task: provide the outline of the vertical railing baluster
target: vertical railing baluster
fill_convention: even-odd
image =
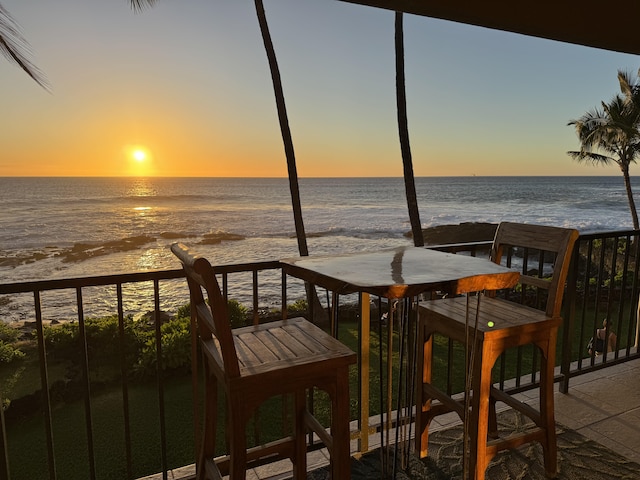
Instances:
[[[85,388],[84,394],[85,412],[85,424],[86,428],[89,468],[89,472],[91,480],[95,480],[96,476],[95,463],[95,455],[93,437],[93,428],[91,410],[91,398],[88,348],[85,321],[83,307],[82,288],[77,286],[76,291],[78,314],[79,336],[82,358],[82,362],[83,380]]]
[[[502,391],[504,389],[506,380],[506,361],[507,359],[505,354],[504,353],[500,355],[499,360],[499,387]]]
[[[562,346],[560,351],[561,359],[561,371],[562,379],[560,383],[560,391],[565,394],[568,394],[572,356],[572,340],[575,328],[575,314],[577,298],[577,284],[579,276],[580,252],[580,239],[578,239],[572,253],[572,260],[569,269],[567,280],[567,284],[563,308]]]
[[[168,480],[167,444],[165,412],[164,389],[163,357],[162,350],[161,317],[159,291],[159,282],[157,279],[153,281],[154,291],[154,305],[155,327],[156,356],[157,366],[157,374],[158,396],[160,428],[161,452],[162,480]]]
[[[602,319],[597,319],[600,313],[600,309],[603,292],[603,284],[605,268],[605,254],[607,239],[606,237],[601,240],[599,259],[596,289],[596,301],[594,309],[594,314],[592,335],[596,335],[598,329],[602,326]],[[595,359],[596,352],[594,347],[592,358]],[[603,357],[603,361],[606,361],[606,352]]]
[[[523,374],[523,354],[524,346],[518,346],[516,349],[516,365],[515,382],[516,388],[520,387]],[[523,251],[521,272],[523,275],[527,275],[529,268],[529,263],[530,253],[529,248],[524,248]],[[521,284],[521,288],[520,303],[526,305],[527,301],[527,296],[529,289],[523,284]],[[508,352],[504,352],[500,355],[506,355]]]
[[[2,405],[0,405],[0,475],[0,479],[5,480],[10,480],[9,458],[5,424],[4,409]],[[2,392],[0,392],[0,400],[4,399]]]
[[[287,304],[287,276],[284,269],[280,269],[281,277],[281,305],[282,319],[286,319],[288,315]]]
[[[228,287],[229,289],[228,275],[225,271],[223,274],[222,272],[222,291],[225,301],[228,301]]]
[[[614,302],[615,286],[615,280],[617,272],[618,241],[619,236],[615,235],[612,239],[612,244],[611,265],[609,279],[609,285],[607,293],[607,302],[605,315],[607,319],[611,319],[612,310],[612,306]],[[618,354],[617,350],[611,353],[608,352],[608,343],[606,340],[603,355],[603,360],[612,360],[608,357],[618,358]],[[607,335],[612,322],[608,322],[606,329]]]
[[[36,320],[36,324],[41,381],[42,403],[43,412],[45,417],[45,427],[47,439],[47,448],[49,475],[50,480],[54,480],[57,478],[54,448],[52,420],[51,403],[49,389],[48,371],[46,357],[46,352],[40,295],[40,293],[37,289],[34,293],[34,301]]]
[[[252,325],[259,325],[258,304],[257,298],[258,294],[258,290],[257,286],[258,278],[257,272],[254,268],[252,271],[252,306],[253,312]],[[260,416],[263,409],[262,405],[257,407],[254,414],[254,422],[253,422],[255,442],[258,446],[261,442]],[[286,395],[282,395],[282,409],[283,419],[288,407],[288,399]],[[286,429],[286,422],[283,421],[283,429]]]
[[[446,372],[447,384],[447,395],[451,396],[454,392],[453,393],[454,375],[454,343],[450,336],[447,340],[447,359],[446,366],[447,374]],[[434,339],[433,343],[435,348],[436,344],[437,345]],[[435,338],[435,334],[432,334],[433,338]]]
[[[535,345],[531,345],[530,348],[532,355],[531,373],[530,382],[534,383],[537,381],[536,376],[539,369],[538,365],[540,361],[539,354],[540,356],[540,350]],[[545,276],[544,271],[545,257],[548,257],[547,253],[554,256],[550,260],[550,265],[555,265],[555,255],[550,252],[546,252],[542,250],[538,250],[538,278],[544,278]],[[548,290],[537,287],[535,287],[536,293],[535,308],[539,309],[543,309],[547,301]]]
[[[581,317],[579,322],[580,326],[580,332],[579,345],[586,345],[586,338],[591,335],[590,330],[585,332],[585,324],[587,305],[591,289],[590,281],[591,263],[591,259],[593,252],[593,240],[591,239],[587,241],[587,251],[585,259],[586,264],[583,279],[583,293],[581,309]],[[578,357],[578,369],[582,368],[583,359],[581,353]],[[586,332],[587,336],[584,336]]]
[[[124,426],[125,448],[127,478],[132,479],[133,475],[131,444],[131,437],[130,416],[128,390],[127,353],[124,319],[122,284],[118,283],[116,286],[117,298],[118,320],[118,324],[120,347],[121,381],[122,385],[123,415]]]
[[[636,309],[630,308],[630,320],[627,334],[629,339],[626,351],[627,356],[631,355],[632,338],[633,340],[633,347],[637,348],[640,343],[640,303],[638,300],[639,295],[640,273],[640,235],[636,234],[635,233],[633,242],[634,250],[634,272],[631,296],[632,300],[632,307],[635,305]],[[635,329],[635,338],[634,335],[634,327]]]
[[[629,266],[631,255],[631,236],[627,234],[624,240],[624,258],[621,279],[619,299],[615,325],[618,325],[619,331],[621,334],[624,321],[624,311],[625,301],[627,297],[627,290],[629,287],[628,282]],[[629,344],[630,337],[627,337],[627,343],[626,348],[629,348],[630,342]],[[621,346],[619,343],[617,347],[618,352]]]
[[[260,320],[259,319],[259,315],[258,292],[258,271],[253,269],[252,276],[252,297],[253,303],[252,301],[253,311],[253,324],[258,325]]]

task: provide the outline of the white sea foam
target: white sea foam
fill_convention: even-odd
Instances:
[[[287,179],[112,178],[0,178],[0,283],[171,268],[179,266],[167,247],[178,240],[193,246],[217,264],[246,262],[294,256],[298,254],[288,183]],[[423,227],[464,222],[487,222],[514,221],[576,227],[583,232],[626,229],[632,226],[622,177],[451,177],[415,179]],[[318,254],[372,250],[411,243],[403,234],[410,231],[402,178],[348,178],[344,179],[300,179],[300,188],[304,219],[310,254]],[[49,294],[62,299],[49,302],[44,314],[51,318],[68,318],[73,300],[63,300],[63,294]],[[91,305],[99,315],[113,310],[112,296],[101,291],[93,294]],[[5,320],[19,319],[18,299],[0,301],[0,315]],[[183,303],[186,293],[177,285],[167,296],[171,306]],[[142,295],[131,295],[132,303]]]

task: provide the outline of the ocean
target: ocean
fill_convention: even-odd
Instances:
[[[288,182],[285,178],[26,178],[0,177],[0,283],[5,283],[173,268],[180,266],[169,250],[169,245],[177,240],[192,246],[214,264],[238,263],[298,256]],[[632,225],[622,176],[589,177],[420,177],[415,180],[422,227],[465,222],[489,222],[512,221],[573,227],[583,232],[629,229]],[[299,182],[304,221],[310,255],[371,250],[413,243],[405,235],[410,229],[402,178],[302,178]],[[0,317],[5,321],[22,320],[18,300],[0,298]],[[64,319],[74,314],[65,300],[57,300],[58,307],[49,311],[49,318]],[[95,314],[107,313],[114,302],[104,300]],[[636,190],[640,187],[640,176],[632,179]]]

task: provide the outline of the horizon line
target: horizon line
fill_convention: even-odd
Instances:
[[[249,179],[287,179],[290,177],[284,176],[205,176],[183,175],[0,175],[0,178],[111,178],[142,179],[165,178],[190,178]],[[579,175],[575,174],[557,175],[482,175],[472,174],[470,175],[415,175],[414,178],[513,178],[517,177],[521,178],[576,177],[620,177],[620,175],[595,175],[591,174]],[[318,179],[379,178],[394,178],[403,179],[404,177],[400,175],[377,176],[366,175],[362,176],[298,176],[297,179]],[[640,177],[640,174],[636,175],[630,175],[630,177]]]

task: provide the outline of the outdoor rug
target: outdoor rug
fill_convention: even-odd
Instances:
[[[558,480],[640,480],[640,464],[632,462],[613,451],[559,424],[557,430],[558,458]],[[430,434],[429,439],[429,456],[421,460],[414,456],[410,458],[408,465],[404,471],[397,469],[395,479],[400,480],[462,480],[462,425]],[[545,480],[542,447],[535,442],[513,450],[503,451],[496,455],[486,471],[486,480]],[[380,451],[374,451],[365,455],[359,460],[352,459],[352,480],[367,480],[380,479]],[[530,420],[513,411],[509,411],[498,415],[499,429],[507,431],[522,431],[532,427]],[[313,480],[326,480],[331,478],[326,467],[310,472],[308,479]]]

